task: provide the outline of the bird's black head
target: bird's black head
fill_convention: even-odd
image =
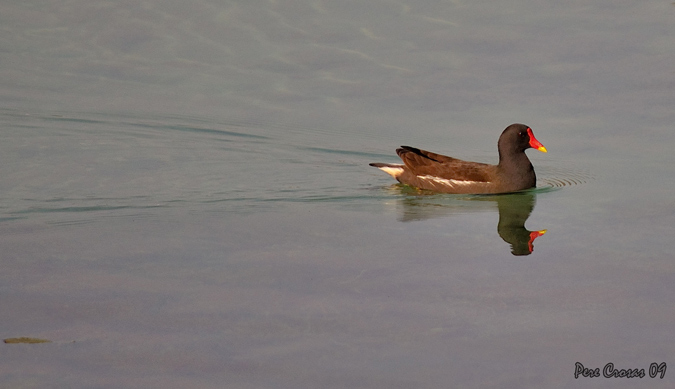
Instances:
[[[535,137],[530,127],[523,124],[512,124],[505,129],[501,135],[498,142],[498,147],[500,154],[505,153],[520,153],[531,147],[543,152],[548,152],[545,148]]]

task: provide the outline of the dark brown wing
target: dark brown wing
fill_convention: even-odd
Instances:
[[[430,152],[407,146],[403,146],[395,151],[411,172],[416,175],[427,175],[446,179],[468,181],[486,182],[490,181],[491,175],[494,166],[482,163],[470,162]]]

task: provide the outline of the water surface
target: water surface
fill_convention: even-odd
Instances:
[[[302,2],[77,2],[47,5],[13,1],[2,5],[0,147],[1,338],[33,337],[52,341],[44,344],[0,344],[0,387],[278,388],[541,387],[673,388],[671,370],[662,379],[648,377],[650,363],[675,364],[672,327],[675,296],[675,235],[673,99],[674,7],[668,2],[560,2],[545,7],[526,0],[495,5],[470,2]],[[368,162],[396,162],[395,147],[405,144],[482,162],[497,162],[496,143],[501,130],[515,121],[529,124],[550,153],[528,152],[538,174],[538,188],[523,193],[494,196],[433,195],[399,185]],[[646,369],[643,379],[574,378],[575,362],[600,370],[610,361],[619,369]],[[531,231],[547,231],[532,241]]]

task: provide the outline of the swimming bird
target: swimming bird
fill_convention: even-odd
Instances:
[[[525,153],[527,148],[534,148],[542,152],[547,152],[546,148],[535,138],[531,128],[523,124],[512,124],[503,131],[498,141],[499,163],[495,165],[476,162],[471,162],[407,146],[402,146],[395,151],[402,160],[404,164],[374,163],[369,164],[388,173],[401,183],[422,189],[443,193],[466,194],[490,194],[514,192],[535,187],[536,183],[536,176],[533,166]]]

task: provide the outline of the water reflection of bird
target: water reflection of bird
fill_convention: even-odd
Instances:
[[[546,230],[540,230],[530,231],[525,228],[525,223],[533,210],[536,203],[535,193],[528,192],[483,196],[471,196],[460,198],[432,195],[425,195],[416,189],[405,186],[396,185],[395,187],[407,196],[399,203],[402,205],[400,221],[407,222],[449,216],[456,213],[477,212],[494,209],[495,202],[499,213],[499,220],[497,226],[497,231],[500,237],[511,246],[511,253],[517,256],[532,254],[534,247],[534,239],[546,233]]]
[[[534,195],[530,193],[519,193],[515,194],[494,196],[497,202],[499,212],[498,233],[503,240],[511,245],[513,255],[530,255],[533,251],[533,243],[536,238],[546,233],[547,230],[531,231],[527,230],[524,225],[533,210],[536,201]]]
[[[536,177],[534,169],[525,152],[530,147],[546,153],[546,149],[534,136],[532,130],[528,126],[521,124],[512,124],[503,131],[498,141],[499,163],[495,165],[466,161],[407,146],[403,146],[396,151],[404,164],[372,163],[370,165],[378,168],[393,176],[400,182],[418,188],[444,193],[467,194],[488,194],[513,192],[536,187]]]

